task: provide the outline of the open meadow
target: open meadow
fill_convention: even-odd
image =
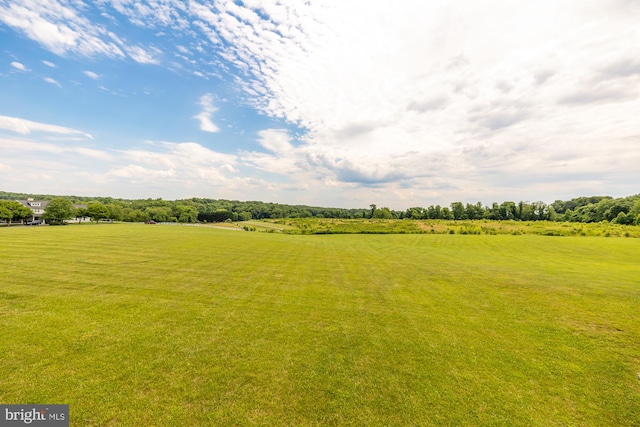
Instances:
[[[1,228],[0,233],[0,403],[68,403],[73,426],[321,425],[640,426],[640,239],[616,237],[468,234],[332,234],[314,235],[233,231],[215,228],[132,224],[81,225]]]

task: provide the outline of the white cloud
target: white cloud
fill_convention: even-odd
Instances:
[[[97,157],[98,150],[76,145],[77,144],[86,144],[87,140],[76,141],[73,136],[53,142],[43,141],[38,135],[22,137],[4,137],[0,135],[0,147],[3,153],[3,161],[12,166],[8,169],[0,167],[0,179],[10,188],[24,188],[24,174],[14,172],[30,170],[30,179],[28,187],[24,190],[54,194],[68,194],[70,188],[82,194],[92,194],[89,190],[100,181],[99,172],[108,157],[101,156]]]
[[[7,137],[0,136],[0,145],[3,155],[0,165],[0,180],[9,188],[24,188],[23,176],[14,174],[14,170],[32,170],[38,179],[30,184],[29,191],[57,194],[67,194],[72,187],[75,194],[112,194],[117,197],[127,197],[134,198],[151,196],[181,198],[186,188],[192,188],[195,196],[216,189],[228,197],[239,198],[243,184],[253,180],[236,177],[238,160],[237,156],[214,151],[194,142],[149,142],[142,149],[110,150],[95,146],[89,147],[71,137],[53,142],[43,140],[37,136]]]
[[[268,150],[276,154],[285,154],[293,149],[293,147],[290,141],[290,137],[287,131],[282,129],[267,129],[259,132],[259,143]]]
[[[200,120],[200,129],[204,131],[209,132],[215,133],[220,131],[219,127],[214,124],[211,119],[213,114],[217,109],[213,104],[213,94],[206,94],[201,97],[199,104],[203,110],[200,113],[193,117],[194,118]]]
[[[632,52],[640,49],[637,31],[638,8],[621,11],[614,1],[588,5],[581,2],[528,1],[509,4],[495,0],[487,3],[467,2],[457,3],[410,1],[391,11],[385,2],[308,3],[303,5],[219,2],[214,12],[198,4],[190,11],[229,45],[224,56],[245,76],[239,80],[255,107],[271,117],[286,119],[309,129],[302,145],[285,147],[283,133],[268,133],[258,141],[273,154],[245,153],[243,157],[261,169],[289,174],[297,167],[298,177],[310,178],[305,169],[315,170],[315,179],[341,184],[349,192],[349,182],[372,188],[399,183],[432,189],[423,194],[434,196],[432,183],[438,176],[449,187],[481,196],[502,192],[492,177],[501,175],[506,182],[517,178],[521,196],[545,181],[545,163],[558,146],[570,147],[569,158],[577,160],[556,171],[558,180],[587,172],[581,167],[597,159],[589,153],[606,151],[609,160],[626,165],[628,177],[638,173],[625,160],[628,153],[620,141],[637,133],[637,116],[640,111],[640,68]],[[616,171],[603,169],[597,180],[604,182]],[[251,10],[252,6],[260,10],[261,17]]]
[[[0,128],[25,135],[35,132],[40,132],[57,134],[61,134],[69,136],[80,136],[89,139],[93,139],[92,135],[83,131],[71,128],[56,125],[41,123],[19,118],[7,116],[0,116]]]
[[[99,79],[100,77],[97,73],[90,71],[84,71],[83,73],[88,77],[95,80]]]
[[[42,63],[47,66],[52,68],[56,68],[56,64],[52,62],[46,60],[42,60]]]
[[[103,56],[111,58],[122,58],[129,57],[137,62],[147,64],[158,64],[159,48],[130,45],[103,25],[94,22],[83,15],[86,9],[81,3],[69,3],[65,1],[55,0],[42,1],[36,0],[24,0],[18,3],[0,4],[0,21],[9,26],[18,29],[31,39],[36,41],[55,54],[62,55],[69,53],[74,53],[86,56]],[[43,61],[47,66],[53,66],[51,62]]]
[[[55,85],[61,88],[62,87],[60,83],[54,79],[49,77],[44,77],[43,80],[48,83]]]
[[[186,188],[196,188],[203,192],[207,188],[224,188],[233,187],[232,183],[237,179],[232,175],[238,172],[235,167],[238,161],[236,156],[213,151],[199,144],[191,142],[176,143],[172,142],[148,143],[148,148],[143,150],[139,149],[125,150],[119,152],[119,158],[114,162],[120,166],[112,167],[106,174],[107,179],[114,178],[125,179],[134,184],[140,184],[144,183],[154,186],[161,186],[166,190],[170,188],[182,191]]]
[[[85,157],[102,161],[110,161],[114,160],[114,156],[106,151],[91,148],[83,147],[72,147],[68,149],[72,152],[79,154]]]
[[[158,56],[162,53],[158,48],[152,48],[146,49],[140,46],[131,46],[129,47],[125,47],[127,54],[138,63],[147,64],[158,64],[159,62]]]
[[[116,169],[109,171],[109,175],[122,178],[127,178],[135,181],[164,179],[171,178],[175,178],[177,175],[176,171],[172,169],[166,170],[160,170],[147,168],[137,165],[129,165],[122,168]]]
[[[22,63],[14,61],[13,63],[12,61],[10,65],[14,68],[21,71],[27,71],[27,68]]]
[[[79,15],[77,11],[70,5],[54,0],[43,2],[36,0],[25,0],[17,4],[0,4],[0,20],[9,26],[19,29],[32,39],[40,43],[56,54],[63,54],[67,52],[73,52],[85,55],[92,55],[99,54],[111,57],[123,56],[121,49],[113,43],[104,40],[105,32],[104,28]]]

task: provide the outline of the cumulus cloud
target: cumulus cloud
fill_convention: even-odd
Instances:
[[[314,160],[313,167],[333,180],[364,185],[405,181],[416,177],[425,183],[431,178],[422,176],[420,162],[390,160],[398,153],[409,152],[422,161],[442,155],[459,159],[466,167],[447,170],[429,165],[453,183],[458,172],[491,183],[485,176],[492,158],[518,163],[512,170],[542,167],[527,159],[560,143],[576,148],[571,155],[584,159],[583,145],[596,146],[597,138],[584,138],[599,126],[622,139],[633,127],[634,111],[638,112],[638,63],[627,51],[639,48],[632,24],[638,13],[616,14],[614,4],[590,5],[570,1],[559,8],[554,1],[530,2],[507,5],[501,2],[452,4],[433,4],[416,1],[406,5],[410,15],[399,9],[391,13],[383,2],[350,2],[320,6],[254,5],[260,16],[235,10],[241,6],[224,3],[215,16],[200,8],[196,16],[231,46],[228,58],[245,76],[241,84],[254,99],[252,104],[269,116],[284,118],[309,130],[303,146],[291,147],[279,162],[302,165],[305,158]],[[601,104],[626,102],[626,112],[604,112]],[[273,157],[255,155],[252,160],[276,168]],[[622,83],[591,84],[593,77],[603,80],[627,79]],[[519,146],[526,141],[527,155],[510,147]],[[582,110],[565,108],[577,105],[594,105]],[[531,169],[530,180],[541,179],[540,174]],[[616,123],[602,119],[616,113]],[[274,30],[280,26],[290,29],[290,33]],[[267,150],[276,153],[271,145],[262,143]]]
[[[204,94],[200,99],[199,105],[203,110],[193,118],[200,120],[200,128],[202,131],[215,133],[220,131],[220,128],[212,122],[212,115],[218,110],[213,104],[213,94]]]
[[[174,169],[179,170],[187,175],[192,175],[187,169],[192,168],[194,172],[203,168],[221,168],[228,171],[234,171],[233,167],[237,162],[236,156],[217,152],[209,149],[199,144],[192,142],[184,142],[180,143],[168,142],[150,143],[149,149],[137,149],[121,150],[120,154],[123,158],[136,163],[166,170]]]
[[[76,137],[59,134],[57,139],[51,140],[48,136],[35,133],[31,135],[7,136],[0,135],[0,146],[3,152],[2,161],[12,166],[8,169],[0,168],[0,177],[6,185],[12,188],[20,188],[24,186],[24,175],[14,171],[32,170],[29,191],[37,191],[50,194],[67,194],[70,188],[81,194],[94,194],[90,190],[97,187],[100,181],[100,170],[105,162],[111,160],[104,150],[89,148],[85,145],[92,142],[85,139],[80,140]]]
[[[32,169],[38,178],[36,188],[55,194],[62,194],[71,187],[80,194],[113,194],[119,197],[148,197],[153,196],[183,198],[185,188],[193,188],[195,195],[218,189],[228,197],[240,197],[246,185],[256,189],[255,196],[269,186],[257,186],[259,179],[237,176],[238,159],[236,155],[217,152],[194,142],[148,142],[141,147],[121,150],[115,150],[101,147],[97,144],[87,145],[85,141],[79,141],[72,135],[60,135],[59,139],[45,140],[36,134],[30,135],[26,131],[17,137],[0,137],[3,156],[0,162],[0,178],[5,184],[14,187],[24,178],[12,171]]]
[[[195,188],[200,192],[206,189],[219,188],[229,191],[234,186],[237,160],[237,156],[216,152],[194,142],[151,142],[143,149],[119,150],[117,159],[111,162],[113,166],[105,174],[105,179],[110,183],[116,178],[134,184],[144,184],[147,192],[157,186],[160,192],[175,191],[179,193],[186,188]]]
[[[267,129],[259,132],[259,143],[268,150],[276,154],[285,154],[294,148],[293,147],[290,141],[290,137],[287,130],[279,129]]]

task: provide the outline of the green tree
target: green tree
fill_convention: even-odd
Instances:
[[[500,205],[501,219],[510,220],[512,220],[516,218],[517,212],[517,207],[515,203],[516,202],[509,201],[505,201],[507,202],[504,202]]]
[[[632,207],[628,213],[628,215],[629,215],[634,218],[640,215],[640,199],[636,199],[638,200],[635,200],[632,206]]]
[[[114,221],[122,221],[124,217],[124,211],[123,206],[122,206],[118,203],[111,203],[107,205],[106,205],[109,212],[109,214],[108,218]]]
[[[159,222],[169,222],[172,216],[172,211],[170,207],[162,207],[158,206],[156,207],[149,207],[144,210],[149,216],[153,220]]]
[[[110,212],[106,205],[101,202],[94,201],[89,203],[87,208],[87,212],[92,221],[96,221],[97,224],[100,220],[109,218]]]
[[[13,215],[11,211],[6,207],[2,204],[0,202],[0,220],[6,221],[10,226]]]
[[[624,225],[628,225],[633,224],[634,220],[633,217],[628,215],[623,212],[619,212],[619,214],[611,222]]]
[[[374,218],[375,213],[377,208],[377,205],[375,204],[370,204],[370,209],[371,207],[370,214],[369,218]]]
[[[150,219],[149,215],[145,212],[141,210],[137,209],[126,209],[124,213],[124,215],[123,220],[129,222],[142,222],[146,221]]]
[[[374,214],[374,218],[383,219],[390,219],[394,218],[392,213],[388,207],[383,207],[375,210]]]
[[[13,221],[25,222],[24,219],[31,218],[33,214],[31,209],[27,207],[16,201],[11,201],[1,200],[0,205],[7,209],[11,214],[9,218],[5,218],[10,226]]]
[[[566,215],[570,214],[570,216],[574,221],[587,223],[601,221],[602,218],[598,219],[597,204],[590,204],[588,205],[584,205],[577,208],[573,211],[569,210],[564,214]]]
[[[551,206],[557,214],[563,214],[569,210],[575,211],[579,207],[600,203],[599,202],[604,199],[613,199],[609,196],[592,196],[590,197],[581,197],[572,199],[568,201],[557,200],[553,202]]]
[[[197,222],[198,210],[194,206],[182,205],[178,205],[176,208],[178,212],[178,221],[182,223],[193,223]]]
[[[422,219],[423,217],[423,208],[419,207],[413,207],[406,210],[405,217],[411,219]]]
[[[460,202],[454,202],[452,203],[451,204],[451,212],[453,216],[453,219],[456,220],[466,219],[465,214],[465,210],[464,205]]]
[[[251,214],[252,213],[245,211],[243,211],[238,214],[238,220],[241,221],[248,221],[252,219]]]
[[[610,202],[609,206],[604,213],[604,219],[611,221],[617,218],[620,213],[628,214],[633,209],[634,205],[633,201],[628,199],[619,198],[614,200]]]
[[[65,198],[54,198],[48,204],[44,211],[43,219],[50,223],[62,223],[69,219],[74,218],[75,213],[75,209],[72,202]]]
[[[234,212],[223,209],[218,209],[209,213],[207,216],[207,220],[213,222],[222,222],[230,220],[234,221],[238,219],[238,214]],[[203,220],[199,215],[198,219]]]
[[[83,218],[90,216],[88,214],[88,213],[87,209],[83,207],[78,207],[80,208],[76,208],[75,217],[79,222],[81,222]]]
[[[518,205],[518,209],[517,210],[518,214],[518,218],[517,219],[524,221],[526,221],[536,219],[534,216],[534,212],[533,205],[527,202],[521,201],[520,201]]]
[[[532,213],[533,217],[530,219],[541,220],[546,220],[550,219],[550,213],[548,205],[541,201],[537,201],[532,204]]]
[[[272,218],[284,218],[287,216],[283,210],[283,209],[280,208],[276,208],[272,210],[270,216]]]
[[[612,199],[603,199],[595,205],[594,210],[595,213],[594,218],[594,222],[600,222],[604,220],[610,221],[616,217],[618,213],[615,207],[615,201]]]
[[[465,210],[465,214],[466,219],[472,219],[470,220],[478,219],[482,219],[484,216],[484,210],[482,206],[481,202],[477,202],[475,205],[467,203]]]
[[[453,219],[453,214],[448,207],[443,207],[441,213],[441,219],[444,219],[448,220]]]

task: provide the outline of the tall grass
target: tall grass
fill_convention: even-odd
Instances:
[[[557,238],[533,235],[294,235],[234,232],[203,227],[103,225],[15,228],[0,230],[0,401],[4,403],[70,403],[72,425],[467,425],[600,426],[637,424],[640,417],[640,310],[640,240],[585,237]]]
[[[349,219],[294,218],[272,220],[252,221],[243,224],[249,224],[259,231],[278,231],[290,234],[488,234],[492,235],[501,234],[529,234],[553,236],[592,236],[615,237],[640,237],[640,227],[631,225],[623,225],[606,222],[596,223],[579,223],[544,221],[512,221],[474,220],[429,220]]]

